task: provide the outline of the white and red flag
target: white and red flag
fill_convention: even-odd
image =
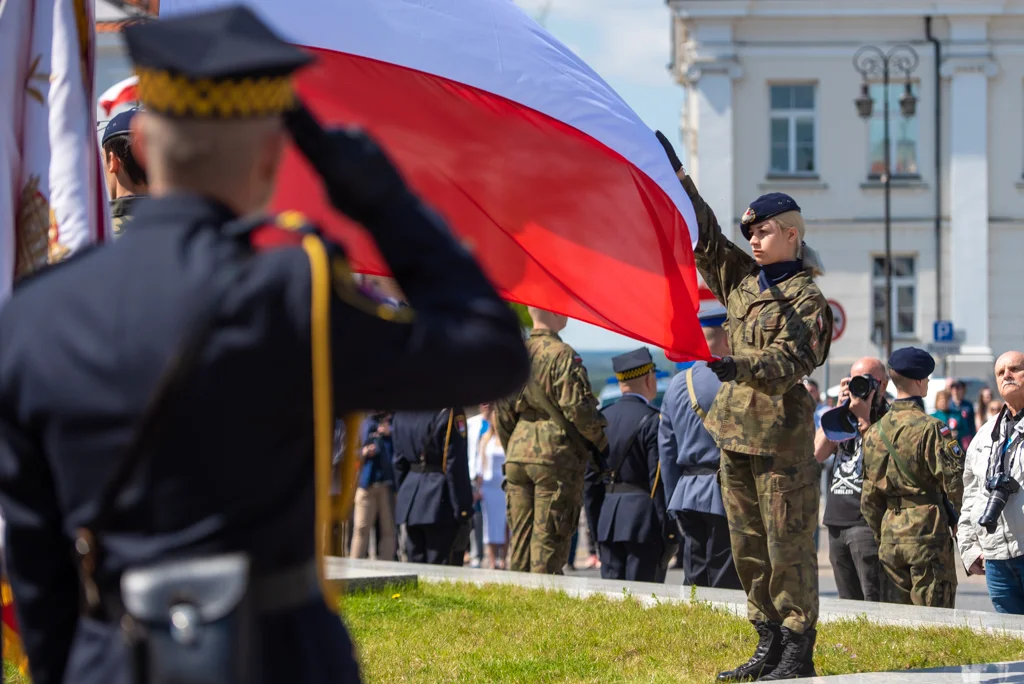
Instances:
[[[83,245],[103,240],[109,233],[109,220],[94,113],[93,77],[95,41],[92,0],[19,0],[0,3],[0,144],[0,303],[5,301],[15,280],[49,263],[55,263]]]
[[[99,122],[109,121],[117,114],[139,106],[137,90],[137,77],[133,75],[117,83],[109,88],[98,98],[97,107],[97,116]]]
[[[379,140],[417,191],[444,215],[507,299],[549,309],[691,358],[709,358],[697,318],[699,299],[692,249],[697,227],[693,209],[653,132],[592,69],[509,0],[247,0],[247,4],[285,38],[314,52],[317,62],[299,75],[298,88],[303,101],[325,122],[360,124]],[[274,206],[301,210],[345,242],[357,271],[376,274],[387,272],[368,235],[332,214],[310,169],[292,149],[280,177]],[[224,0],[162,0],[160,15],[206,10],[229,3]]]

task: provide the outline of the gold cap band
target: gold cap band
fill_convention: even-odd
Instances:
[[[655,370],[655,364],[649,363],[635,369],[615,374],[618,381],[627,381],[639,378]]]
[[[216,80],[210,79],[192,80],[166,71],[137,68],[138,84],[138,97],[145,108],[155,112],[175,116],[191,116],[201,118],[240,118],[279,115],[293,108],[295,103],[295,96],[290,76],[247,78],[235,80]]]

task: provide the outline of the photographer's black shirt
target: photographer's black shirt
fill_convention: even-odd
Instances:
[[[846,528],[867,524],[861,513],[860,505],[863,480],[863,465],[862,438],[858,433],[857,437],[838,444],[833,465],[833,472],[826,499],[826,504],[823,522],[826,526],[833,526]]]

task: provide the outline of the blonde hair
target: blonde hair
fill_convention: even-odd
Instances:
[[[818,252],[804,243],[806,228],[802,213],[792,210],[777,215],[771,219],[781,228],[789,228],[796,229],[800,240],[800,244],[797,254],[797,258],[802,260],[805,270],[811,271],[813,276],[820,276],[825,274],[824,265]]]

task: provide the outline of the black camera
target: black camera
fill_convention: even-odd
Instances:
[[[1016,493],[1020,490],[1020,484],[1011,476],[1003,472],[992,476],[986,482],[986,488],[991,494],[984,510],[978,521],[979,525],[984,528],[990,534],[994,533],[999,519],[1007,503],[1009,496]]]
[[[848,388],[851,396],[864,400],[868,398],[872,391],[877,390],[880,384],[873,376],[866,374],[850,378]]]

